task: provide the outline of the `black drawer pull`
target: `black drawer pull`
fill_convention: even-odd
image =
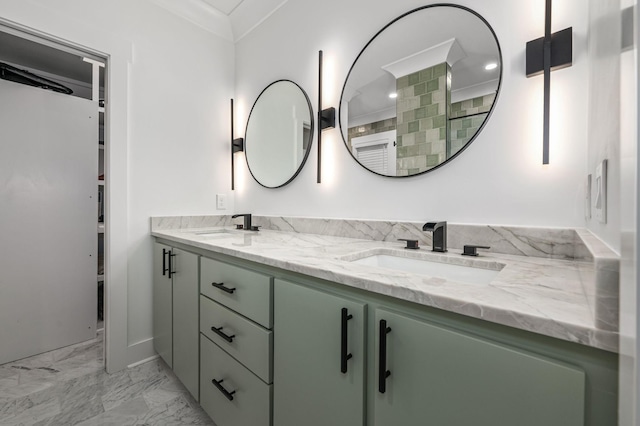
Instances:
[[[229,288],[224,286],[224,283],[220,283],[212,282],[212,286],[221,290],[227,293],[232,294],[235,292],[236,288]]]
[[[237,392],[235,390],[230,392],[225,389],[221,384],[225,380],[220,380],[218,381],[214,379],[213,378],[212,382],[217,389],[230,401],[234,399],[233,395]]]
[[[349,314],[347,308],[342,308],[341,313],[341,371],[343,374],[347,374],[347,361],[352,358],[352,353],[347,353],[348,349],[348,334],[347,321],[353,318],[353,316]]]
[[[177,273],[173,270],[173,262],[172,258],[176,256],[175,253],[174,255],[170,249],[168,252],[168,278],[171,279],[173,274]]]
[[[211,327],[211,330],[219,336],[228,342],[231,343],[235,337],[235,335],[232,335],[230,336],[221,331],[223,328],[224,327],[214,328],[216,327]]]
[[[168,252],[169,254],[169,251],[163,248],[163,252],[162,271],[162,275],[165,276],[166,276],[168,269],[166,266],[166,257]]]
[[[380,320],[379,337],[379,372],[378,370],[379,378],[379,393],[386,393],[386,379],[391,375],[391,371],[387,370],[386,364],[387,360],[387,334],[391,332],[391,328],[387,326],[386,320]]]

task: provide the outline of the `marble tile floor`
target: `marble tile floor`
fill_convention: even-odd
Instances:
[[[163,361],[158,359],[109,375],[104,370],[102,331],[96,339],[6,364],[0,366],[0,426],[47,425],[53,426],[88,425],[215,425],[208,417]]]

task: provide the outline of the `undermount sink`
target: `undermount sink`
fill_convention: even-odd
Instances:
[[[215,229],[217,230],[212,230],[200,231],[194,232],[194,235],[196,235],[200,237],[228,237],[228,236],[236,234],[236,232],[224,229]]]
[[[482,267],[445,263],[422,258],[415,258],[385,254],[373,254],[350,261],[353,263],[394,270],[433,277],[443,278],[449,281],[464,283],[486,285],[493,281],[500,271],[502,265],[494,264],[491,265],[498,265],[496,269],[487,269]]]

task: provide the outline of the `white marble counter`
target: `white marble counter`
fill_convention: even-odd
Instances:
[[[452,250],[445,254],[434,254],[426,247],[416,251],[403,249],[403,243],[267,230],[258,232],[237,231],[230,227],[170,229],[152,229],[153,236],[228,255],[397,298],[513,327],[610,351],[616,352],[618,347],[618,335],[612,327],[601,327],[593,302],[594,285],[591,281],[599,275],[595,261],[562,260],[491,253],[472,258],[461,256],[459,250]],[[422,258],[449,263],[499,270],[497,276],[488,284],[470,284],[353,263],[349,261],[375,253]],[[227,230],[225,233],[201,233],[212,229]]]

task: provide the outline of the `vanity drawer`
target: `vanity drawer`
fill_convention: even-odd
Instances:
[[[200,404],[217,426],[271,426],[271,415],[272,385],[267,385],[256,376],[204,336],[201,334],[201,351]],[[213,380],[217,380],[219,384],[227,393],[228,397],[214,385]]]
[[[273,341],[273,333],[204,296],[200,296],[200,331],[211,340],[266,382],[271,383],[271,357]],[[225,334],[229,339],[213,331],[212,327],[217,328],[222,327],[220,332]]]
[[[201,261],[201,293],[267,328],[272,328],[272,278],[262,274],[239,267],[203,257]],[[214,284],[224,287],[222,288],[214,286]]]

